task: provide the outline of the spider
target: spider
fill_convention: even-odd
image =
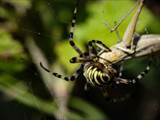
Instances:
[[[122,61],[128,56],[130,56],[134,55],[135,51],[132,44],[135,30],[138,19],[139,16],[143,6],[143,0],[139,0],[136,11],[134,14],[130,23],[124,34],[122,41],[110,48],[108,47],[99,40],[92,40],[87,43],[88,50],[84,52],[78,47],[76,45],[73,40],[74,38],[74,28],[76,23],[77,11],[77,4],[76,6],[73,13],[73,17],[69,37],[69,43],[72,48],[78,53],[78,57],[74,57],[70,59],[70,63],[81,63],[80,68],[71,76],[67,77],[55,72],[53,72],[52,73],[55,77],[63,79],[67,81],[75,81],[82,72],[86,80],[85,89],[86,91],[88,87],[88,85],[99,88],[101,89],[106,97],[109,97],[107,90],[111,88],[114,84],[114,86],[127,85],[133,85],[138,81],[144,78],[145,74],[149,73],[150,67],[150,63],[147,65],[144,71],[139,73],[135,78],[131,79],[126,79],[122,77],[122,66],[118,64],[123,62]],[[50,72],[51,72],[51,71],[40,63],[40,65],[45,71]],[[116,31],[117,33],[117,29],[120,23],[119,23],[110,31]],[[111,101],[117,101],[114,97]],[[122,101],[125,98],[121,98]],[[122,19],[121,22],[123,21]]]

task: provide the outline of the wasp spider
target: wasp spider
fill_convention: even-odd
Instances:
[[[111,87],[112,85],[116,85],[118,86],[123,84],[124,85],[131,85],[135,84],[138,80],[140,80],[147,74],[150,69],[150,64],[147,65],[144,71],[139,74],[134,78],[132,79],[128,79],[122,78],[121,69],[121,67],[120,66],[118,69],[114,66],[119,64],[118,63],[114,63],[100,55],[104,54],[102,53],[110,53],[116,56],[117,52],[114,51],[98,40],[92,40],[88,42],[88,50],[85,52],[81,51],[80,48],[77,47],[73,40],[74,36],[74,28],[76,23],[77,9],[77,5],[74,10],[73,18],[72,21],[71,28],[69,36],[69,42],[71,46],[77,52],[79,56],[78,57],[74,57],[70,59],[70,63],[81,63],[80,67],[72,76],[68,77],[67,77],[55,72],[52,73],[55,77],[63,79],[67,81],[72,81],[76,80],[80,73],[84,73],[83,74],[86,79],[86,83],[85,88],[86,90],[88,85],[99,88],[103,91],[106,91],[103,93],[107,94],[107,88]],[[50,72],[52,72],[42,65],[42,63],[40,63],[40,65],[45,71]],[[119,51],[123,51],[126,55],[126,50],[121,48],[122,49],[117,48],[116,50]],[[141,11],[142,7],[140,4],[137,11]],[[136,21],[137,19],[140,13],[141,12],[138,12],[136,17]],[[134,26],[131,27],[135,27],[136,24],[136,22]],[[116,99],[112,99],[113,102]],[[121,60],[123,61],[123,57]],[[130,54],[133,55],[133,54],[134,53]]]

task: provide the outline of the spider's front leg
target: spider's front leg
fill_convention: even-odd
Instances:
[[[102,41],[96,40],[91,40],[90,42],[89,40],[88,47],[89,49],[89,53],[94,54],[98,55],[96,54],[98,54],[96,48],[97,48],[106,52],[111,52],[111,49],[101,42]],[[97,53],[94,52],[95,50],[96,52]]]
[[[89,40],[88,47],[90,56],[94,56],[96,59],[93,61],[98,61],[96,60],[101,59],[108,63],[112,64],[111,61],[108,60],[100,56],[101,53],[106,52],[112,52],[112,50],[100,41],[98,40],[91,40],[90,42]]]
[[[104,58],[100,58],[99,54],[98,56],[99,51],[109,52],[112,50],[100,41],[98,40],[92,40],[88,42],[87,46],[88,48],[88,52],[85,52],[79,55],[79,57],[72,57],[70,60],[71,63],[80,63],[92,61],[97,61],[98,58],[102,59]]]

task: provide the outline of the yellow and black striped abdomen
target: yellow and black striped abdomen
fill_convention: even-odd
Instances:
[[[90,66],[84,70],[84,75],[87,80],[87,84],[88,83],[94,86],[98,86],[101,87],[105,85],[109,84],[112,78],[109,74],[105,73],[96,67],[92,66]]]

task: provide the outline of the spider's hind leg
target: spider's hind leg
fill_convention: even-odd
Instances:
[[[140,80],[144,78],[145,76],[150,70],[151,62],[153,61],[150,60],[144,71],[140,72],[136,77],[137,78],[132,79],[131,82],[131,83],[135,83],[135,82]]]
[[[150,71],[151,62],[150,60],[144,71],[140,72],[135,78],[131,79],[127,80],[129,79],[124,79],[119,77],[115,79],[117,80],[116,81],[115,80],[116,84],[128,84],[132,85],[136,83],[138,81],[144,78],[146,74]]]

